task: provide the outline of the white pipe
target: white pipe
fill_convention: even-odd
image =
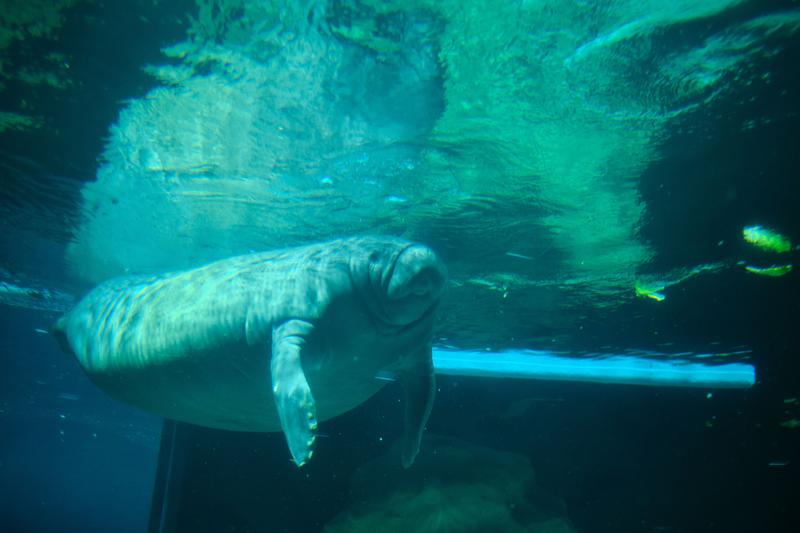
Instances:
[[[488,352],[443,350],[434,348],[433,357],[435,373],[446,375],[536,379],[545,380],[594,382],[598,383],[711,388],[747,388],[755,384],[755,370],[753,366],[745,363],[731,363],[712,365],[676,360],[660,360],[631,356],[616,355],[590,358],[567,357],[548,352],[523,350],[492,353]]]

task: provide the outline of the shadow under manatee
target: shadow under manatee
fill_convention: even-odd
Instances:
[[[415,531],[534,531],[573,531],[564,519],[564,503],[537,488],[528,458],[521,455],[493,450],[446,437],[425,434],[420,454],[411,468],[403,470],[397,445],[402,430],[401,387],[390,385],[356,409],[321,424],[315,458],[299,470],[291,461],[282,433],[247,433],[218,431],[180,423],[175,425],[171,479],[165,479],[164,450],[149,531],[227,531],[240,530],[277,532],[350,531],[399,531],[410,528]]]
[[[320,531],[346,505],[348,478],[362,463],[385,452],[392,443],[400,438],[403,411],[399,408],[400,386],[389,386],[365,403],[345,414],[320,424],[315,455],[309,463],[298,469],[291,459],[283,433],[253,433],[216,430],[174,422],[175,436],[162,451],[150,531],[202,532],[233,531],[306,532]],[[169,476],[165,476],[164,451],[170,443],[173,449],[172,466]],[[395,458],[399,466],[399,453]]]

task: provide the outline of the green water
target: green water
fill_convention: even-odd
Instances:
[[[341,2],[306,4],[232,1],[199,3],[183,38],[163,49],[163,60],[145,67],[160,83],[145,95],[127,102],[112,126],[96,181],[83,187],[82,217],[67,253],[71,273],[90,283],[124,273],[158,271],[186,267],[229,255],[359,233],[389,233],[429,242],[442,252],[451,268],[453,300],[474,300],[474,313],[446,313],[466,336],[493,318],[500,303],[523,325],[536,316],[527,340],[543,340],[575,328],[586,310],[613,308],[634,298],[637,276],[657,254],[639,232],[649,213],[640,191],[641,174],[661,157],[660,148],[684,115],[692,118],[688,131],[707,127],[697,111],[771,73],[755,62],[774,53],[800,26],[797,10],[766,14],[740,9],[740,2]],[[492,346],[492,337],[471,340]]]

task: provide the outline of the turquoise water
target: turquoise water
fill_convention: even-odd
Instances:
[[[546,1],[266,2],[253,0],[96,2],[67,1],[8,5],[0,19],[0,156],[3,185],[0,195],[0,310],[4,320],[2,427],[16,439],[2,450],[0,474],[13,484],[35,479],[0,514],[21,530],[52,529],[69,513],[71,529],[110,527],[118,511],[97,513],[108,479],[89,480],[76,470],[49,475],[36,468],[38,456],[55,453],[61,466],[98,433],[120,442],[95,447],[107,468],[113,468],[113,446],[129,450],[121,469],[139,472],[128,511],[132,531],[146,524],[160,422],[101,397],[45,334],[53,320],[90,287],[110,277],[190,268],[228,256],[361,234],[389,234],[427,243],[443,257],[451,275],[434,338],[436,347],[474,351],[535,350],[592,360],[621,355],[680,361],[753,364],[758,384],[750,392],[670,391],[443,377],[429,432],[434,446],[453,451],[441,465],[426,456],[432,477],[398,479],[370,501],[370,479],[385,477],[381,457],[397,437],[381,408],[392,409],[392,389],[330,427],[329,463],[317,466],[314,490],[274,458],[285,452],[280,436],[225,437],[185,428],[184,438],[197,440],[198,455],[187,454],[185,481],[193,489],[177,522],[186,530],[238,528],[256,531],[356,530],[355,517],[391,530],[412,527],[386,511],[420,493],[404,516],[432,515],[429,530],[677,531],[754,530],[770,514],[769,530],[794,530],[782,504],[790,500],[797,440],[797,280],[798,202],[797,126],[800,11],[791,1]],[[268,489],[248,507],[223,504],[258,485],[246,472],[270,472],[290,488],[279,499]],[[787,251],[774,251],[746,241],[743,230],[758,224],[792,241]],[[473,509],[480,475],[488,477],[486,522],[447,509],[449,498]],[[442,471],[485,460],[488,471],[448,483]],[[93,496],[56,506],[61,485],[91,485]],[[705,489],[728,486],[703,509],[693,503]],[[293,521],[307,497],[317,498],[319,512]],[[685,483],[698,488],[681,497],[681,458],[690,456]],[[213,455],[226,446],[243,454],[240,462]],[[755,509],[747,521],[725,506]],[[37,497],[51,510],[36,522]],[[57,426],[76,438],[66,447]],[[242,450],[274,449],[272,456]]]

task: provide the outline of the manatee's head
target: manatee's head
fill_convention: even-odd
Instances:
[[[431,249],[421,244],[392,238],[370,238],[361,240],[359,248],[351,259],[351,266],[354,282],[360,284],[367,304],[382,322],[389,325],[402,327],[413,323],[430,314],[438,302],[443,292],[447,279],[447,271],[443,263]]]

